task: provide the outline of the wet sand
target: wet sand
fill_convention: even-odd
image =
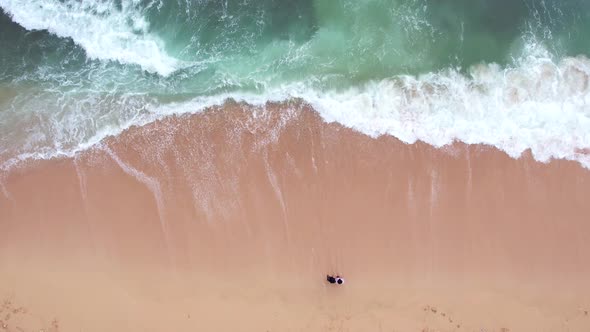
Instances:
[[[11,331],[301,331],[590,331],[590,221],[590,171],[569,161],[536,162],[527,154],[517,160],[491,147],[457,144],[437,149],[422,143],[407,145],[391,137],[371,138],[335,124],[325,124],[314,111],[295,103],[254,110],[234,103],[196,115],[173,117],[127,132],[73,158],[32,162],[2,174],[0,197],[0,301],[4,301],[0,314],[0,326]],[[348,282],[340,287],[325,283],[325,273],[341,273]]]

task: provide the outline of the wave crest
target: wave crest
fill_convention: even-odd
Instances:
[[[132,64],[139,65],[144,70],[166,76],[178,69],[181,65],[180,61],[168,55],[165,50],[163,41],[149,32],[149,24],[144,18],[141,12],[131,2],[123,1],[118,4],[114,1],[97,1],[89,2],[85,1],[15,0],[0,0],[0,5],[14,21],[28,30],[44,30],[63,38],[71,38],[75,43],[83,48],[89,58],[114,61],[124,64]]]
[[[459,141],[469,144],[482,144],[495,146],[516,159],[528,148],[536,160],[546,162],[553,158],[573,160],[590,169],[590,60],[583,56],[563,58],[559,63],[538,54],[521,59],[516,66],[503,68],[495,64],[483,64],[473,67],[467,74],[454,69],[417,76],[398,76],[343,90],[327,90],[314,87],[313,81],[293,83],[261,93],[234,92],[211,96],[203,96],[180,102],[167,102],[142,96],[116,98],[104,106],[107,116],[87,117],[81,116],[88,107],[96,112],[95,102],[68,99],[68,103],[75,111],[61,111],[61,117],[27,129],[29,134],[13,152],[18,150],[17,160],[69,156],[93,146],[106,137],[119,134],[131,126],[142,125],[173,115],[196,113],[211,107],[222,105],[229,99],[248,104],[254,109],[264,108],[268,103],[284,103],[279,108],[283,110],[294,107],[288,101],[296,99],[310,105],[326,122],[336,122],[371,136],[391,135],[407,143],[421,141],[439,147]],[[28,109],[41,103],[33,97],[17,108]],[[124,118],[107,111],[112,107],[124,107]],[[43,140],[34,139],[31,146],[35,131],[41,133]],[[92,100],[100,97],[89,95]]]

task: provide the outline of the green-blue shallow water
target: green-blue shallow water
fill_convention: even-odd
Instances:
[[[590,39],[585,36],[590,27],[590,2],[581,0],[320,0],[299,0],[105,1],[92,2],[39,0],[0,0],[3,11],[0,17],[0,78],[3,82],[28,81],[94,85],[102,73],[106,81],[121,81],[134,91],[168,93],[207,94],[235,89],[259,89],[288,82],[315,79],[327,86],[343,86],[403,74],[416,74],[454,67],[467,68],[473,64],[494,62],[504,64],[521,55],[523,45],[530,41],[542,42],[554,56],[586,54],[590,51]],[[84,48],[93,43],[89,55]],[[154,47],[143,47],[152,42]]]

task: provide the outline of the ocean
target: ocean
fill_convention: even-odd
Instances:
[[[588,87],[590,40],[586,36],[590,23],[590,3],[582,0],[464,0],[458,1],[402,0],[242,0],[150,1],[0,0],[0,162],[5,170],[24,160],[71,156],[98,144],[106,137],[115,136],[134,125],[144,125],[171,115],[195,113],[231,100],[257,106],[298,100],[313,107],[326,122],[336,122],[371,136],[391,135],[407,143],[421,141],[439,147],[456,141],[494,146],[516,158],[529,148],[536,159],[544,162],[553,158],[574,160],[590,168],[590,116]]]

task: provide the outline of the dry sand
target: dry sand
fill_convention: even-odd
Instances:
[[[74,158],[33,162],[2,174],[0,197],[0,302],[0,328],[10,331],[451,331],[590,331],[590,278],[590,172],[574,162],[555,161],[545,164],[534,161],[528,154],[516,160],[491,147],[457,144],[438,149],[421,143],[407,145],[391,137],[371,138],[334,124],[326,124],[311,110],[297,104],[274,106],[254,111],[231,103],[223,108],[189,116],[174,117],[139,128],[133,128]],[[326,284],[325,273],[339,273],[347,278],[344,286]]]

